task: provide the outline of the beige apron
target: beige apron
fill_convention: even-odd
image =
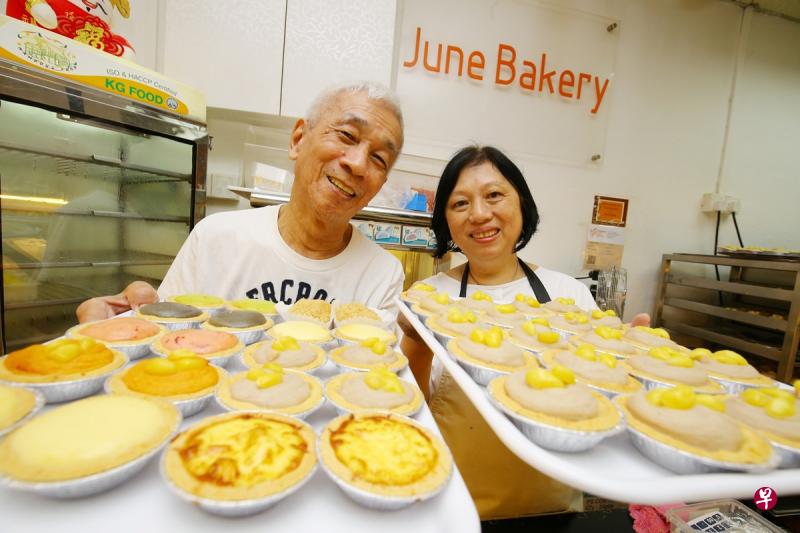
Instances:
[[[583,506],[582,493],[547,476],[531,467],[513,454],[497,437],[448,372],[444,370],[430,401],[430,409],[453,455],[482,520],[506,518],[547,513],[581,511]]]

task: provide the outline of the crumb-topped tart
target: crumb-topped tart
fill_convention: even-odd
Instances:
[[[177,409],[167,402],[141,397],[111,394],[91,397],[64,405],[36,417],[13,432],[0,443],[0,473],[18,481],[43,482],[70,480],[103,472],[125,464],[156,449],[164,443],[177,428],[181,418]]]
[[[639,391],[642,387],[641,383],[628,374],[627,370],[619,364],[616,358],[611,355],[597,351],[591,344],[582,344],[576,347],[564,350],[553,350],[545,352],[542,357],[543,364],[549,368],[559,365],[573,370],[577,381],[586,384],[591,387],[610,397],[623,393],[631,393]]]
[[[501,328],[494,326],[489,329],[474,328],[468,337],[455,338],[448,342],[447,347],[448,352],[460,363],[476,382],[485,385],[489,380],[497,375],[508,373],[527,366],[537,366],[536,359],[533,355],[510,342]]]
[[[524,322],[528,317],[512,303],[494,305],[486,310],[485,321],[492,325],[497,325],[506,328],[512,328]]]
[[[479,313],[471,310],[456,306],[451,306],[443,313],[433,315],[425,320],[426,327],[435,333],[445,337],[468,336],[475,327],[488,328],[489,326],[479,320]]]
[[[152,346],[152,350],[157,354],[165,357],[178,350],[186,350],[198,356],[208,359],[213,363],[224,366],[230,358],[238,353],[244,348],[244,344],[233,334],[220,331],[214,331],[202,329],[184,329],[169,332],[157,340]]]
[[[723,388],[716,382],[711,380],[705,370],[697,365],[692,357],[687,353],[663,346],[651,349],[646,353],[633,356],[628,358],[622,363],[633,376],[642,381],[647,389],[662,385],[670,386],[685,385],[692,387],[695,391],[703,393],[724,393]]]
[[[697,456],[728,464],[751,465],[768,464],[772,459],[772,450],[768,442],[743,424],[736,421],[726,413],[726,404],[721,396],[697,394],[689,386],[679,386],[672,388],[659,388],[646,392],[642,391],[629,396],[619,396],[614,400],[622,408],[629,428],[671,448]]]
[[[582,312],[567,312],[562,314],[557,314],[549,319],[550,327],[557,330],[566,336],[577,335],[587,333],[591,331],[592,327],[590,323],[589,315]]]
[[[574,298],[561,297],[557,297],[552,300],[544,304],[544,307],[556,313],[564,313],[571,312],[576,313],[583,312],[583,309],[576,305]]]
[[[310,319],[325,325],[330,325],[332,317],[332,305],[324,300],[303,298],[298,300],[287,309],[287,315],[295,319],[308,320]]]
[[[739,354],[730,350],[723,350],[712,352],[703,348],[696,348],[690,352],[690,356],[697,360],[698,365],[705,370],[712,379],[719,382],[731,393],[736,393],[747,387],[771,387],[776,384],[772,379],[761,374]]]
[[[560,335],[549,327],[548,319],[540,317],[527,320],[511,329],[509,333],[509,340],[514,344],[522,348],[538,353],[553,349],[564,349],[568,348],[568,343],[562,339]]]
[[[143,305],[137,309],[136,316],[162,325],[169,329],[195,328],[208,319],[210,314],[196,307],[179,303],[171,302],[158,302],[156,303]]]
[[[800,400],[791,391],[774,387],[768,388],[756,388],[746,389],[737,396],[728,397],[726,401],[727,411],[729,415],[757,431],[771,442],[789,448],[796,454],[800,454]]]
[[[131,360],[148,354],[150,345],[167,330],[163,327],[151,321],[134,317],[121,317],[85,323],[70,328],[67,332],[67,337],[78,338],[88,337],[106,344],[110,348],[118,350],[127,355]]]
[[[338,367],[348,370],[368,370],[380,366],[386,367],[394,372],[398,372],[407,366],[409,360],[401,353],[393,349],[384,342],[377,338],[368,338],[357,344],[347,345],[329,351],[329,357]]]
[[[248,368],[258,367],[268,363],[276,363],[285,368],[306,372],[312,372],[322,366],[326,360],[325,351],[318,345],[298,340],[290,336],[274,339],[270,339],[256,343],[245,349],[243,361]]]
[[[105,375],[121,367],[127,362],[127,358],[120,352],[110,349],[104,344],[89,338],[80,339],[59,339],[43,345],[36,344],[13,352],[0,359],[0,380],[12,382],[34,384],[70,381]]]
[[[280,323],[267,330],[267,335],[272,338],[293,337],[299,341],[317,344],[324,344],[333,340],[330,330],[323,326],[317,323],[303,320],[292,320]]]
[[[40,408],[44,401],[34,391],[21,387],[13,387],[0,384],[0,436],[9,431],[17,424]]]
[[[339,374],[328,380],[325,386],[325,394],[328,400],[341,412],[386,411],[402,415],[411,416],[420,410],[423,400],[422,393],[416,385],[398,378],[395,373],[383,367],[377,367],[367,372],[355,372]]]
[[[231,375],[222,382],[216,393],[218,402],[228,410],[265,410],[291,416],[305,417],[319,407],[324,402],[322,385],[317,379],[304,373],[285,369],[276,363],[267,363],[259,367],[252,368],[247,371]]]
[[[609,354],[618,358],[626,358],[641,353],[639,349],[628,343],[623,340],[624,332],[620,329],[602,325],[596,327],[591,331],[571,337],[570,341],[573,345],[577,346],[581,344],[590,344],[598,351]]]
[[[207,321],[200,325],[201,329],[225,332],[233,334],[246,345],[248,345],[260,340],[263,336],[265,331],[273,326],[273,321],[267,318],[261,313],[256,311],[238,310],[224,310],[218,312]]]
[[[369,493],[378,500],[371,500],[376,507],[395,508],[428,498],[439,492],[449,479],[453,469],[452,457],[444,443],[420,425],[406,418],[391,414],[362,413],[340,416],[327,424],[320,438],[320,458],[327,473],[352,497],[357,498],[348,488]],[[391,505],[394,499],[396,506]]]
[[[542,317],[546,318],[554,315],[555,313],[545,307],[534,297],[526,294],[518,293],[512,303],[517,307],[517,309],[527,316],[533,318]]]
[[[199,309],[212,315],[225,308],[226,302],[224,299],[216,296],[196,293],[197,294],[186,294],[174,296],[167,298],[167,302],[171,302],[191,306]]]
[[[167,448],[163,457],[162,469],[167,480],[182,492],[204,499],[222,501],[237,501],[267,498],[286,492],[301,485],[313,472],[317,462],[315,442],[316,436],[310,426],[299,420],[273,413],[245,412],[225,414],[207,418],[178,435]]]

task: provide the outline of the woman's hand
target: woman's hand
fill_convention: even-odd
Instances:
[[[649,314],[645,313],[642,313],[635,315],[630,324],[631,327],[642,326],[649,327],[651,324],[651,318]]]
[[[158,302],[158,294],[152,286],[142,281],[136,281],[127,286],[123,292],[116,295],[96,297],[85,301],[78,306],[76,313],[79,323],[110,318],[122,313],[149,303]]]

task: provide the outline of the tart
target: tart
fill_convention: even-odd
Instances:
[[[157,340],[152,346],[153,352],[163,357],[168,356],[174,352],[180,350],[191,352],[195,355],[208,359],[211,363],[223,367],[229,362],[230,358],[242,351],[244,344],[233,334],[220,331],[212,331],[204,329],[184,329],[169,332]]]
[[[546,318],[554,315],[555,313],[545,307],[533,296],[518,293],[515,297],[513,304],[517,307],[517,309],[528,317],[533,318],[541,317]]]
[[[530,319],[511,329],[509,333],[509,340],[514,344],[524,349],[539,354],[546,350],[557,349],[567,349],[569,345],[560,335],[549,327],[549,322],[544,317]]]
[[[486,329],[490,326],[479,320],[479,314],[471,310],[467,310],[457,306],[452,306],[444,313],[431,316],[425,320],[426,327],[431,330],[436,338],[441,344],[445,344],[450,339],[460,336],[468,336],[475,327]]]
[[[584,334],[592,331],[592,327],[590,323],[589,315],[581,312],[567,312],[565,313],[556,315],[548,319],[551,328],[560,333],[565,340],[574,335]]]
[[[62,406],[36,417],[13,432],[0,443],[0,473],[15,482],[14,487],[40,491],[56,496],[79,496],[102,490],[122,481],[144,466],[146,460],[168,441],[180,423],[181,417],[177,409],[167,402],[141,397],[111,394],[91,397]],[[65,481],[75,481],[71,487]]]
[[[271,328],[274,324],[271,319],[266,318],[263,314],[256,311],[234,310],[224,310],[218,312],[200,326],[201,329],[231,333],[237,337],[243,344],[248,345],[258,341],[263,338],[265,330]]]
[[[334,321],[337,327],[343,325],[350,323],[362,323],[369,324],[381,327],[386,327],[377,310],[370,308],[361,303],[351,302],[352,303],[340,304],[336,303],[334,306]]]
[[[390,346],[396,345],[397,340],[397,336],[392,332],[383,328],[368,324],[358,323],[350,323],[336,328],[332,333],[333,337],[336,338],[340,345],[357,344],[368,339],[376,339]]]
[[[718,382],[731,394],[736,394],[747,388],[756,387],[772,387],[776,385],[775,381],[768,377],[761,374],[740,355],[732,350],[723,350],[712,353],[708,350],[703,348],[698,348],[691,351],[690,356],[697,359],[698,365],[706,371],[710,378]]]
[[[0,436],[10,432],[32,416],[44,405],[45,401],[43,395],[34,390],[21,387],[13,387],[4,385],[0,385]]]
[[[686,385],[701,393],[721,394],[725,391],[718,383],[710,379],[706,371],[702,368],[687,354],[665,347],[652,348],[648,353],[629,357],[622,363],[631,375],[642,381],[646,390],[662,386],[669,386]]]
[[[273,321],[273,323],[278,321],[279,315],[275,303],[265,300],[255,299],[247,299],[243,299],[228,301],[227,308],[231,310],[240,310],[255,311],[261,313],[267,318]]]
[[[355,372],[339,374],[328,380],[325,386],[325,396],[334,406],[339,414],[369,411],[386,411],[396,414],[408,416],[414,416],[420,409],[423,402],[422,393],[416,385],[398,378],[396,374],[383,367],[377,367],[367,372]]]
[[[207,418],[178,435],[168,447],[162,458],[161,471],[169,486],[182,498],[209,512],[229,516],[247,515],[262,511],[300,488],[314,473],[317,462],[315,433],[309,425],[299,420],[273,413],[257,412],[234,412]]]
[[[183,353],[177,351],[166,358],[153,358],[138,362],[126,369],[111,376],[106,382],[105,392],[158,398],[171,402],[179,409],[184,417],[188,417],[204,409],[213,395],[218,384],[226,374],[224,370],[216,366],[209,364],[208,360],[194,355],[190,352]]]
[[[652,328],[644,326],[637,326],[628,329],[623,336],[623,340],[643,350],[648,350],[654,347],[665,347],[684,352],[690,352],[687,348],[679,345],[670,339],[669,333],[662,328]]]
[[[458,300],[457,303],[462,307],[475,312],[487,312],[495,306],[495,303],[492,297],[482,291],[475,291],[470,296]]]
[[[292,337],[299,341],[321,345],[325,345],[333,340],[330,330],[316,323],[300,320],[292,320],[277,324],[271,328],[267,330],[267,335],[272,338]]]
[[[486,330],[474,328],[469,337],[462,337],[451,340],[447,345],[447,350],[477,383],[485,385],[493,378],[499,375],[509,373],[528,366],[538,366],[535,357],[528,352],[516,346],[506,339],[503,330],[496,326]]]
[[[781,467],[794,467],[800,465],[800,400],[789,390],[774,388],[752,388],[743,390],[738,396],[728,397],[725,402],[727,408],[726,412],[732,417],[755,430],[772,444],[781,459]]]
[[[89,337],[125,354],[130,359],[136,359],[150,354],[150,345],[165,332],[165,328],[151,321],[134,317],[122,317],[79,324],[69,329],[66,334],[68,337],[77,338]]]
[[[440,314],[446,312],[447,308],[457,303],[445,292],[437,292],[422,298],[416,303],[412,305],[411,310],[417,314],[421,320],[423,320],[435,314]]]
[[[622,328],[622,322],[613,309],[609,309],[604,311],[597,309],[590,312],[590,322],[593,328],[604,326],[614,328]]]
[[[673,471],[680,473],[697,473],[724,470],[736,470],[769,469],[776,463],[770,444],[755,432],[726,414],[726,405],[722,397],[697,394],[689,386],[679,386],[670,389],[660,388],[627,396],[619,396],[614,400],[623,411],[635,446],[652,460]]]
[[[322,384],[316,378],[301,372],[286,370],[276,363],[267,363],[260,367],[256,367],[244,372],[233,374],[222,382],[216,392],[217,401],[224,408],[230,410],[261,410],[304,418],[320,407],[324,401]]]
[[[576,305],[574,298],[558,297],[544,304],[545,308],[556,313],[564,313],[571,312],[576,313],[583,312],[583,309]]]
[[[613,328],[609,326],[596,326],[594,330],[583,334],[574,336],[569,339],[572,344],[576,346],[583,344],[588,344],[595,348],[598,352],[606,353],[618,358],[626,358],[641,353],[641,350],[623,340],[624,332],[620,329]]]
[[[270,339],[256,343],[246,348],[243,357],[243,364],[249,368],[258,367],[266,363],[276,363],[285,368],[306,372],[313,372],[321,367],[326,361],[326,352],[318,345],[296,340],[294,337],[283,337],[275,340]]]
[[[556,365],[552,369],[534,368],[523,368],[509,375],[497,377],[490,382],[487,390],[493,403],[517,425],[526,437],[544,448],[567,452],[583,451],[592,447],[603,439],[620,431],[622,427],[620,414],[608,398],[575,381],[575,374],[568,368]]]
[[[393,350],[382,341],[372,338],[358,344],[342,346],[329,352],[329,358],[340,368],[344,370],[357,370],[366,371],[380,366],[385,367],[394,372],[398,372],[408,365],[408,359],[400,352]]]
[[[172,302],[157,302],[159,303],[147,304],[139,307],[136,312],[136,316],[159,324],[170,330],[190,328],[197,328],[203,322],[209,318],[209,314],[196,307]]]
[[[205,294],[184,294],[167,298],[167,302],[171,302],[191,306],[199,309],[211,315],[215,314],[225,308],[226,302],[224,299],[216,296]]]
[[[304,320],[312,320],[320,323],[328,327],[330,326],[332,318],[332,305],[324,300],[303,298],[298,300],[291,306],[287,310],[286,314],[289,319]]]
[[[0,358],[0,381],[26,385],[37,390],[43,394],[48,402],[59,402],[91,395],[100,389],[105,378],[128,362],[127,357],[123,354],[89,338],[80,339],[59,339],[43,345],[32,345]]]
[[[528,318],[522,311],[518,310],[513,303],[495,305],[488,309],[484,318],[485,321],[492,325],[496,325],[505,328],[512,328],[520,324]]]
[[[450,452],[442,441],[420,425],[407,418],[391,414],[364,413],[340,416],[327,424],[320,438],[320,457],[324,470],[345,493],[361,505],[384,510],[398,509],[435,496],[444,488],[453,471],[453,461]]]
[[[545,352],[542,357],[542,361],[546,367],[551,368],[557,365],[566,367],[573,371],[577,381],[611,398],[619,394],[636,392],[642,389],[641,383],[628,374],[626,369],[619,365],[617,359],[606,353],[596,351],[592,345],[583,344],[575,348],[564,350],[553,350]]]
[[[407,304],[412,304],[417,303],[422,299],[435,293],[436,289],[432,285],[421,282],[415,282],[408,290],[401,293],[400,298]]]

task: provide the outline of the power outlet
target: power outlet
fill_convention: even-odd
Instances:
[[[207,178],[207,185],[208,197],[219,199],[232,200],[238,199],[236,195],[228,189],[228,186],[238,186],[242,183],[239,177],[220,174],[209,174]]]
[[[704,212],[722,212],[726,204],[725,195],[720,193],[705,193],[702,198],[701,209]]]
[[[722,210],[723,214],[736,213],[741,210],[741,203],[739,199],[731,196],[725,195],[725,204]]]

